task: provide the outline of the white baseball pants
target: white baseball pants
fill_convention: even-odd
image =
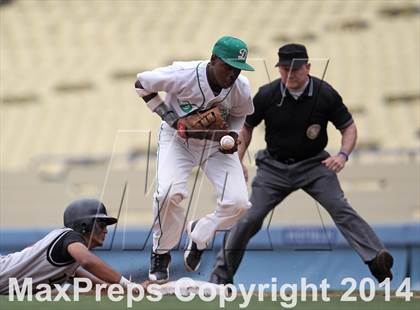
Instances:
[[[199,166],[214,186],[217,194],[217,206],[215,210],[198,221],[191,235],[192,240],[196,242],[198,249],[204,249],[213,238],[216,231],[230,228],[238,221],[250,206],[247,188],[242,169],[237,153],[231,154],[224,154],[218,151],[218,142],[207,140],[188,139],[188,141],[179,137],[176,131],[165,123],[162,123],[159,138],[157,169],[157,185],[153,201],[154,220],[153,233],[153,250],[157,253],[165,253],[177,245],[182,235],[185,218],[184,208],[180,206],[181,201],[188,196],[187,182],[193,168]]]

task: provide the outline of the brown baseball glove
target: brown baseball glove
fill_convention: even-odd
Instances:
[[[187,139],[187,138],[206,139],[218,141],[220,138],[228,132],[228,125],[224,119],[221,112],[220,108],[217,106],[210,109],[203,111],[198,111],[183,117],[179,119],[176,123],[176,128],[180,137]]]

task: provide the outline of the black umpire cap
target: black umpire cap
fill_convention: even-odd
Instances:
[[[304,64],[308,63],[308,54],[305,46],[301,44],[291,43],[292,44],[287,44],[279,48],[278,54],[279,60],[275,67],[281,66],[285,66],[289,67],[293,66],[292,69],[294,70],[300,68]]]

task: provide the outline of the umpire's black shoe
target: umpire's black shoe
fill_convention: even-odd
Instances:
[[[155,253],[152,251],[151,255],[151,259],[149,273],[149,279],[154,282],[157,283],[164,283],[168,281],[169,279],[169,265],[171,260],[171,256],[169,252],[168,253],[160,254]]]
[[[220,284],[224,285],[229,284],[233,284],[233,281],[231,280],[226,279],[221,277],[213,272],[210,276],[209,282],[215,284],[220,285]]]
[[[391,269],[393,265],[393,258],[392,256],[389,252],[385,250],[381,250],[378,254],[372,261],[368,262],[368,265],[371,272],[373,276],[377,279],[379,283],[382,283],[387,277],[391,281],[393,277],[393,273],[392,275]]]
[[[221,277],[213,272],[210,277],[209,282],[215,284],[220,285],[224,285],[233,284],[233,280],[229,280]],[[224,289],[226,289],[226,293],[230,296],[232,293],[232,289],[229,287],[228,287]]]
[[[204,250],[199,250],[196,243],[192,241],[191,234],[194,229],[196,225],[197,221],[191,221],[188,225],[188,229],[187,229],[189,241],[186,249],[184,255],[184,263],[187,271],[192,272],[198,270],[199,266],[200,266],[201,258],[203,251]]]

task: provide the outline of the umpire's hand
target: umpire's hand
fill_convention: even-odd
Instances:
[[[339,154],[337,155],[335,155],[328,158],[321,162],[328,168],[336,173],[340,172],[344,167],[346,162],[346,158],[343,156]]]

